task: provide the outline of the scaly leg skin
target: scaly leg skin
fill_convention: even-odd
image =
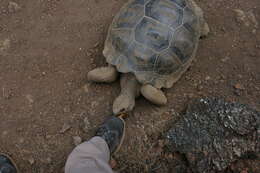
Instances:
[[[93,70],[89,72],[88,73],[87,77],[89,81],[101,83],[109,83],[113,82],[117,79],[118,73],[115,67],[110,65],[106,67],[100,67]]]
[[[127,73],[121,75],[120,86],[121,84],[121,91],[120,95],[116,98],[113,104],[113,113],[116,115],[123,112],[127,112],[132,111],[135,105],[135,98],[139,96],[140,94],[140,85],[136,78],[133,74],[129,73]]]
[[[165,105],[167,103],[167,99],[165,95],[161,90],[156,88],[151,85],[143,85],[141,88],[141,92],[144,97],[148,100],[154,104],[159,105]]]
[[[199,37],[203,37],[201,38],[208,36],[208,35],[210,31],[210,30],[209,26],[204,17],[204,15],[202,9],[197,5],[195,1],[192,0],[190,1],[192,5],[194,8],[195,13],[199,16],[201,25],[201,36]]]

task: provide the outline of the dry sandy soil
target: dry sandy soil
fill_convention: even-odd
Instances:
[[[14,0],[10,4],[10,0],[0,0],[0,145],[0,151],[10,154],[14,159],[22,172],[32,173],[63,172],[65,162],[68,155],[74,147],[72,136],[80,136],[84,141],[90,138],[99,124],[112,112],[111,107],[114,98],[119,94],[120,90],[118,81],[112,84],[92,84],[87,82],[86,73],[95,67],[105,65],[105,61],[102,55],[103,43],[110,23],[113,17],[127,0]],[[201,40],[196,60],[180,80],[170,89],[165,90],[170,103],[164,107],[156,107],[142,98],[137,100],[136,108],[127,121],[127,137],[120,154],[116,156],[117,168],[123,172],[132,172],[155,171],[160,170],[161,151],[152,149],[158,145],[158,137],[176,117],[173,110],[179,112],[184,110],[190,99],[203,96],[213,96],[222,97],[228,100],[249,104],[253,108],[260,110],[260,32],[258,24],[260,20],[260,0],[217,0],[213,1],[203,0],[196,0],[204,11],[211,30],[209,37]],[[245,12],[233,11],[239,9]],[[159,141],[159,146],[163,145]]]

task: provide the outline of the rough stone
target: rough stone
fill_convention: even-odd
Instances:
[[[85,117],[83,121],[84,122],[83,129],[86,133],[90,131],[89,130],[91,126],[90,122],[89,121],[88,117]]]
[[[248,26],[252,25],[256,28],[258,28],[258,22],[255,15],[254,15],[253,11],[251,11],[245,12],[240,9],[234,9],[234,11],[236,14],[236,18],[238,22],[242,23],[246,26],[248,27]]]
[[[5,40],[0,40],[0,55],[1,53],[2,52],[8,50],[10,47],[11,43],[10,39],[3,39]]]
[[[72,139],[73,137],[73,142],[75,146],[77,146],[82,143],[82,138],[79,136],[73,136]]]
[[[29,103],[32,104],[34,101],[33,96],[29,94],[28,94],[25,96]]]
[[[13,13],[21,9],[21,7],[15,2],[9,2],[8,7],[8,11],[11,13]]]
[[[235,90],[236,89],[243,90],[245,89],[245,87],[238,83],[234,85]]]
[[[177,152],[184,155],[192,172],[207,173],[223,171],[233,163],[243,158],[258,158],[257,153],[259,153],[260,147],[260,136],[259,138],[260,130],[259,126],[260,124],[260,113],[248,107],[248,106],[237,103],[230,103],[220,99],[211,99],[207,98],[197,100],[192,104],[188,108],[182,119],[181,119],[166,133],[165,137],[167,141],[167,147],[172,152]]]
[[[71,130],[71,126],[69,124],[65,123],[64,122],[62,129],[61,128],[60,133],[62,133],[62,134],[69,130],[70,128]]]
[[[28,160],[28,161],[32,166],[35,162],[35,159],[33,157],[29,157]]]

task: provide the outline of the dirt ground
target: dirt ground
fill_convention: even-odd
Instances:
[[[14,159],[22,172],[33,173],[63,172],[65,162],[68,155],[74,147],[73,136],[79,136],[84,140],[89,139],[97,127],[112,111],[112,103],[115,97],[119,94],[120,90],[118,81],[112,84],[92,84],[87,82],[86,73],[95,67],[105,65],[105,61],[102,55],[103,43],[110,23],[113,17],[127,0],[76,0],[0,0],[0,146],[0,151],[10,154]],[[178,112],[183,111],[191,99],[203,96],[213,96],[222,97],[228,100],[249,104],[253,108],[260,110],[260,32],[259,28],[260,16],[260,0],[219,0],[215,1],[197,0],[204,12],[211,29],[210,35],[201,41],[196,60],[180,80],[170,89],[165,90],[169,103],[164,107],[156,107],[142,98],[137,99],[136,107],[132,114],[127,121],[127,138],[119,155],[115,156],[117,163],[117,169],[123,172],[150,172],[160,170],[161,151],[154,150],[154,146],[161,145],[157,140],[160,135],[176,117],[173,110]],[[242,11],[233,11],[240,8]]]

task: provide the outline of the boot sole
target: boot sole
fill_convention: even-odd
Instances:
[[[110,154],[113,155],[115,155],[120,149],[124,140],[125,136],[126,126],[126,124],[123,118],[119,117],[117,118],[120,118],[120,121],[121,119],[124,125],[124,129],[122,137],[120,142],[117,148],[114,153]]]
[[[0,155],[2,155],[8,158],[11,162],[15,168],[17,173],[19,173],[18,167],[17,166],[13,159],[8,155],[3,153],[0,153]]]

